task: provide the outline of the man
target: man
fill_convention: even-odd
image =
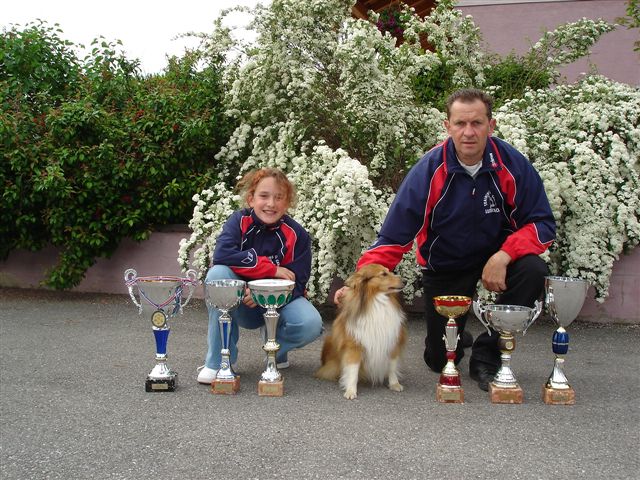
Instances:
[[[357,268],[370,263],[379,263],[393,270],[407,252],[417,243],[416,258],[422,269],[427,327],[424,360],[433,371],[440,373],[446,362],[446,348],[443,339],[446,320],[435,311],[431,298],[440,295],[458,295],[473,296],[479,279],[488,290],[498,293],[497,303],[532,306],[542,293],[547,266],[539,257],[553,242],[555,234],[555,222],[541,179],[528,160],[512,146],[492,135],[497,122],[492,117],[492,98],[480,90],[464,89],[453,93],[447,100],[447,120],[443,123],[450,137],[428,152],[408,173],[397,193],[376,241],[360,258]],[[471,376],[485,392],[500,366],[500,353],[497,347],[498,334],[488,335],[485,331],[473,343],[469,367]],[[457,342],[456,363],[464,357],[463,342]],[[464,316],[458,320],[461,339],[467,322]],[[339,303],[343,289],[335,294],[335,302]]]

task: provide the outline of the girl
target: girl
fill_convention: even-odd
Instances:
[[[294,187],[284,174],[276,169],[265,168],[247,173],[238,184],[248,208],[234,212],[226,222],[217,240],[213,257],[213,264],[205,280],[234,279],[250,280],[270,278],[288,279],[295,282],[292,300],[279,310],[280,317],[275,338],[280,345],[276,360],[278,368],[288,368],[288,352],[295,348],[300,348],[316,339],[322,332],[322,320],[320,314],[304,296],[311,269],[311,239],[305,229],[285,213],[295,200]],[[254,304],[247,289],[243,303],[230,313],[233,319],[230,337],[230,360],[232,365],[236,363],[238,350],[239,326],[252,329],[264,326],[263,309]],[[208,349],[204,365],[199,372],[197,381],[208,385],[214,380],[221,361],[221,340],[218,322],[219,311],[209,308]]]

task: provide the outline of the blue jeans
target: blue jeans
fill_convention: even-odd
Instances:
[[[276,332],[276,340],[280,345],[276,361],[281,362],[287,360],[287,355],[290,350],[303,347],[320,336],[323,330],[322,318],[314,306],[305,297],[298,297],[278,310],[280,316]],[[232,364],[236,362],[238,353],[237,344],[239,337],[239,326],[249,329],[255,329],[264,325],[263,314],[266,310],[260,307],[250,308],[242,303],[230,312],[232,319],[230,338],[230,360]],[[212,369],[220,368],[222,342],[218,320],[221,313],[217,309],[208,308],[209,312],[208,337],[208,349],[205,361],[205,366]],[[207,273],[206,281],[226,279],[241,279],[229,267],[221,265],[214,265]]]

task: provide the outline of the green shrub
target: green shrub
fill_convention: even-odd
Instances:
[[[137,62],[126,59],[112,42],[96,41],[90,54],[82,62],[71,56],[68,49],[72,46],[49,28],[36,24],[21,32],[15,29],[3,33],[1,41],[0,87],[3,97],[0,124],[2,162],[0,168],[3,208],[0,214],[0,256],[5,257],[16,248],[37,250],[48,244],[62,247],[58,263],[48,274],[46,283],[55,288],[68,288],[80,283],[86,270],[99,258],[111,255],[123,238],[146,239],[157,224],[187,223],[192,211],[191,196],[215,180],[214,155],[226,141],[234,126],[223,118],[221,64],[213,62],[196,70],[194,57],[173,58],[165,74],[143,78],[139,75]],[[29,45],[28,50],[22,47],[19,40]]]

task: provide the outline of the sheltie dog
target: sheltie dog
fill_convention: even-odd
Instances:
[[[388,388],[398,392],[404,390],[398,379],[398,364],[406,342],[405,315],[399,303],[398,294],[405,285],[401,277],[390,272],[387,268],[377,264],[368,264],[349,277],[345,283],[348,287],[342,297],[331,331],[325,338],[321,358],[322,365],[317,371],[315,376],[322,379],[340,382],[345,398],[354,400],[357,396],[357,384],[359,379],[367,379],[374,385],[388,379]]]

